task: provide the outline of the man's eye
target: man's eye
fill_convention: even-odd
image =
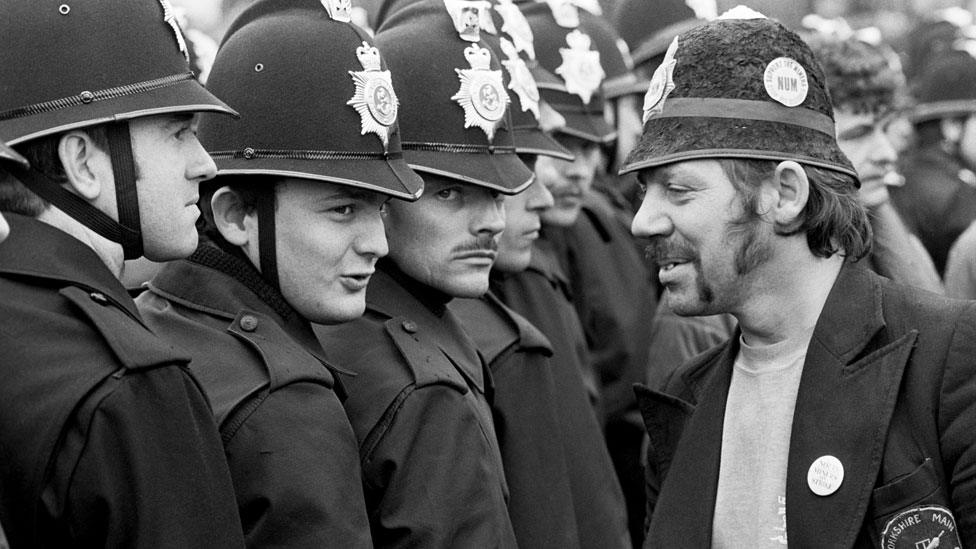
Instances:
[[[446,200],[455,199],[459,194],[459,190],[456,188],[450,187],[452,188],[446,188],[439,191],[436,194],[437,197]]]
[[[331,211],[338,214],[343,216],[350,215],[354,212],[354,207],[351,205],[341,205],[335,207],[330,210]]]
[[[642,200],[645,198],[647,189],[645,184],[639,183],[637,183],[638,190],[637,195],[640,200]]]

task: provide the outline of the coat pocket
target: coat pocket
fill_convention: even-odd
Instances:
[[[927,457],[924,462],[909,474],[874,489],[872,494],[873,528],[872,536],[883,549],[943,547],[962,547],[954,518],[946,492],[941,484],[932,459]]]

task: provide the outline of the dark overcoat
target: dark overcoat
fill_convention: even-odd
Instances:
[[[209,403],[187,368],[189,355],[159,338],[145,325],[129,295],[93,250],[77,239],[36,219],[5,213],[12,233],[0,246],[0,521],[12,547],[224,548],[244,545],[230,478]]]
[[[276,290],[270,286],[251,265],[210,245],[202,245],[191,258],[167,264],[149,284],[149,289],[136,300],[148,324],[159,334],[182,345],[192,354],[191,368],[211,399],[230,468],[248,547],[371,547],[362,488],[356,439],[340,401],[341,387],[309,325]]]

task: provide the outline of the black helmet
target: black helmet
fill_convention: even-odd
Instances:
[[[510,98],[505,88],[500,63],[488,44],[480,40],[480,28],[494,25],[486,7],[454,4],[459,9],[452,11],[443,0],[422,0],[388,12],[388,16],[381,24],[375,38],[393,72],[393,81],[399,91],[402,108],[400,120],[405,158],[414,169],[489,188],[505,194],[516,194],[532,183],[533,173],[517,158],[509,109]]]
[[[159,114],[206,111],[235,114],[233,110],[204,89],[190,72],[185,41],[167,0],[101,0],[94,2],[35,0],[5,0],[0,25],[0,140],[15,145],[48,135],[107,123],[120,214],[118,222],[35,171],[17,174],[29,188],[103,236],[122,244],[127,258],[138,257],[143,253],[127,120]]]

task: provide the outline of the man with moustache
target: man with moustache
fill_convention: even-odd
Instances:
[[[896,170],[897,153],[887,134],[888,125],[895,117],[896,102],[904,92],[904,77],[899,69],[891,64],[894,52],[887,53],[879,46],[872,45],[853,37],[842,38],[836,35],[814,34],[806,39],[824,70],[834,109],[838,145],[855,167],[861,184],[858,195],[869,215],[873,238],[871,252],[865,259],[873,271],[897,282],[940,293],[945,291],[931,258],[919,239],[910,232],[891,202],[888,187],[903,185],[904,179]]]
[[[425,193],[415,204],[389,203],[385,220],[390,256],[381,260],[367,290],[365,317],[341,326],[316,326],[316,332],[334,363],[357,374],[346,383],[348,397],[344,405],[359,441],[367,508],[374,544],[379,547],[516,547],[516,541],[506,505],[508,491],[489,401],[494,390],[491,375],[476,346],[446,304],[456,297],[479,297],[487,291],[489,270],[497,254],[497,237],[505,227],[503,196],[521,192],[531,184],[532,173],[516,156],[499,60],[480,39],[480,27],[464,26],[464,12],[437,0],[407,4],[380,22],[375,42],[387,58],[403,109],[399,115],[404,159],[424,177]]]
[[[240,547],[243,543],[230,478],[208,402],[186,366],[190,357],[147,327],[119,280],[124,260],[144,256],[159,262],[184,257],[196,248],[197,187],[215,174],[214,163],[196,139],[193,116],[201,110],[234,115],[234,111],[203,88],[190,73],[182,36],[166,2],[135,0],[41,5],[27,0],[5,2],[0,27],[0,138],[29,160],[29,167],[6,164],[0,182],[0,208],[12,231],[0,248],[0,416],[0,519],[11,547]]]
[[[722,547],[812,546],[818,547],[963,546],[976,540],[976,446],[971,435],[976,418],[974,354],[976,303],[950,301],[911,287],[896,285],[855,263],[870,251],[870,224],[858,198],[857,173],[837,145],[824,75],[809,49],[794,33],[750,10],[740,9],[676,37],[646,96],[644,135],[623,170],[636,171],[646,194],[633,223],[634,235],[648,237],[668,304],[683,316],[730,312],[740,325],[731,341],[699,356],[673,374],[662,391],[638,391],[650,440],[647,466],[649,526],[645,546]]]
[[[378,260],[388,252],[381,214],[389,198],[416,200],[423,184],[402,159],[396,123],[397,106],[389,72],[367,33],[350,23],[342,6],[262,0],[243,12],[229,29],[212,69],[208,88],[236,102],[243,118],[229,123],[211,116],[201,121],[200,138],[217,161],[218,175],[203,194],[205,241],[189,259],[166,265],[136,302],[150,326],[182,345],[194,356],[191,366],[211,400],[229,463],[248,547],[372,547],[356,438],[342,406],[344,372],[329,364],[309,322],[338,323],[359,318],[365,309],[366,286]],[[366,89],[386,91],[385,100]]]

